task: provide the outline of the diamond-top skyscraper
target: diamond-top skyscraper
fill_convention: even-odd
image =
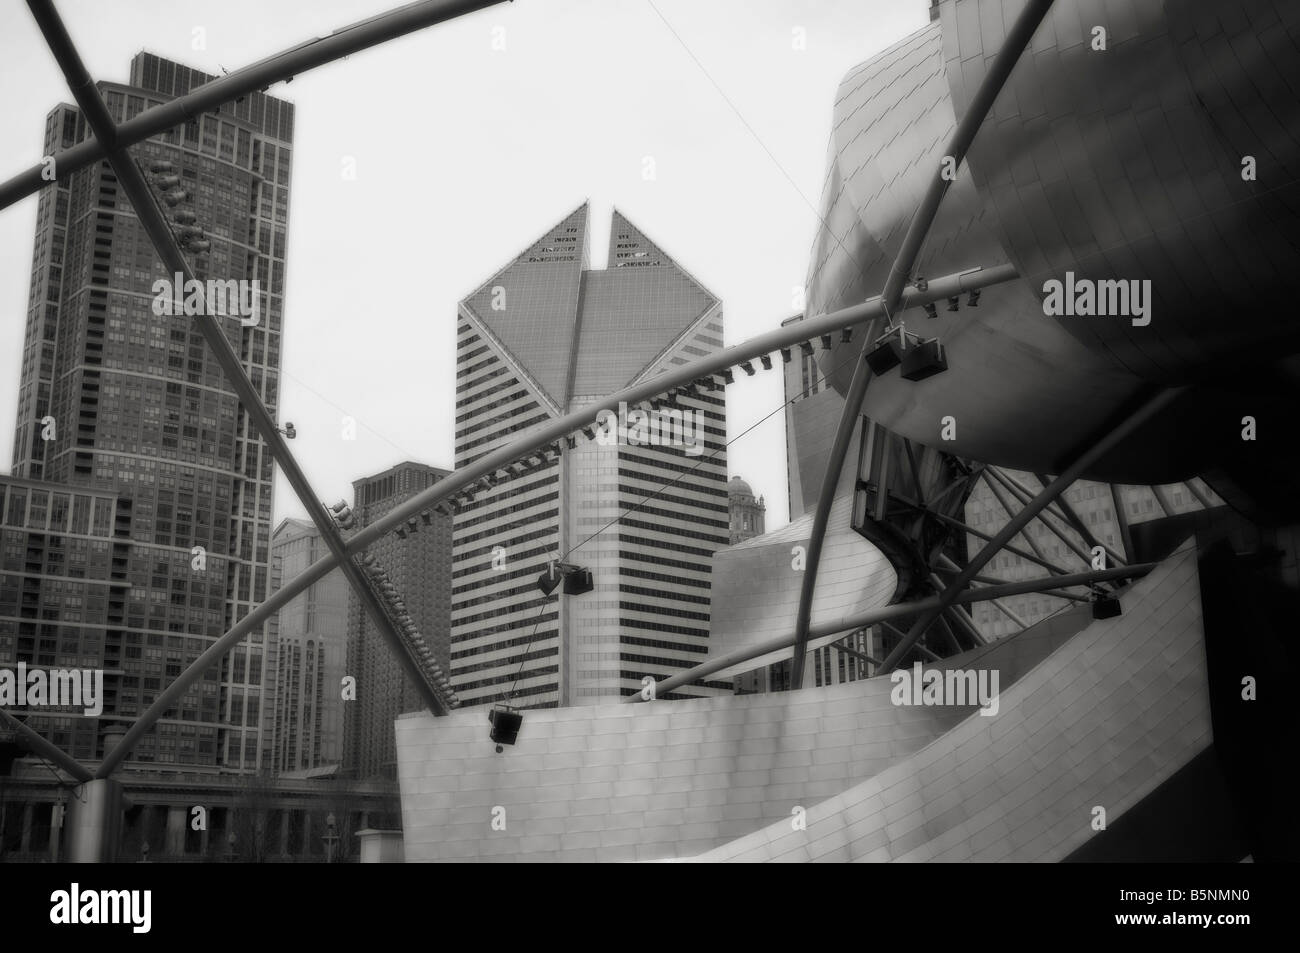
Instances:
[[[640,691],[645,675],[659,680],[693,666],[706,656],[709,630],[710,556],[728,541],[725,403],[721,383],[666,401],[648,424],[636,408],[608,407],[602,437],[559,443],[505,472],[456,512],[453,542],[451,671],[453,685],[465,707],[509,698],[520,708],[592,704]],[[598,403],[605,395],[723,348],[722,303],[616,210],[612,217],[607,269],[590,269],[585,202],[459,304],[456,389],[456,468],[461,468],[550,419]],[[542,595],[535,582],[548,560],[559,558],[592,571],[596,589],[581,595]],[[729,683],[705,683],[661,697],[684,697],[730,692]]]

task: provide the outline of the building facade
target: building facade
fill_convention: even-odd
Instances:
[[[394,720],[401,714],[424,709],[425,704],[354,593],[348,589],[346,674],[355,679],[356,698],[345,701],[344,767],[357,778],[395,778]],[[450,642],[452,529],[450,516],[432,511],[429,524],[402,538],[390,532],[366,549],[387,572],[442,670],[449,671]],[[401,503],[448,475],[448,471],[413,462],[404,462],[390,469],[354,482],[354,514],[359,528],[368,525]]]
[[[269,714],[264,741],[268,750],[266,764],[271,772],[279,774],[341,763],[343,732],[342,679],[346,671],[348,610],[350,589],[344,576],[336,569],[315,583],[278,612],[268,644],[266,673]],[[285,519],[272,536],[272,590],[276,591],[329,552],[315,525],[306,520]]]
[[[1061,496],[1097,542],[1122,557],[1125,551],[1124,527],[1222,504],[1222,500],[1198,477],[1184,483],[1160,487],[1114,485],[1079,480]],[[1030,593],[997,600],[1016,617],[989,601],[972,605],[972,620],[985,638],[994,639],[1019,631],[1022,622],[1030,626],[1070,607],[1074,602],[1045,594]],[[1045,516],[1069,540],[1069,544],[1036,518],[1010,544],[1074,573],[1086,569],[1081,553],[1092,554],[1090,545],[1064,520],[1058,507],[1051,507]],[[966,503],[966,524],[994,536],[1009,522],[1008,504],[1017,513],[1023,504],[1006,488],[987,479],[976,483]],[[987,574],[1010,583],[1043,576],[1044,567],[1005,549],[987,565]],[[1035,493],[1043,486],[1032,473],[1006,470],[1007,476]],[[983,539],[967,534],[967,546],[973,555],[984,543]],[[1116,565],[1108,554],[1106,566]],[[1123,517],[1116,513],[1123,506]]]
[[[506,698],[523,708],[589,704],[639,691],[644,677],[661,678],[693,665],[707,653],[711,554],[728,540],[724,395],[719,383],[673,397],[649,427],[637,408],[604,407],[602,434],[586,441],[560,442],[512,472],[499,471],[502,482],[459,509],[455,517],[451,682],[465,707]],[[617,211],[612,216],[607,269],[590,269],[586,203],[550,230],[459,304],[456,465],[462,468],[544,421],[596,404],[604,395],[723,348],[722,303]],[[558,558],[591,569],[596,589],[581,596],[542,595],[535,582],[548,560]],[[708,683],[681,689],[684,697],[730,690],[729,683]]]
[[[761,496],[756,499],[749,484],[737,476],[731,478],[728,484],[728,499],[730,515],[730,543],[734,544],[753,537],[761,535],[765,532],[765,504]]]
[[[268,594],[273,461],[190,317],[156,314],[157,281],[170,280],[107,162],[100,162],[51,184],[40,193],[13,462],[15,477],[47,482],[73,494],[113,494],[129,513],[127,551],[112,558],[109,579],[127,583],[104,625],[63,622],[47,615],[8,624],[3,636],[22,641],[0,654],[0,662],[59,655],[89,660],[118,671],[110,714],[130,719],[145,711],[164,685]],[[144,169],[170,162],[178,204],[168,214],[203,228],[207,247],[189,253],[199,280],[259,282],[256,325],[232,315],[218,319],[271,411],[278,401],[284,266],[294,106],[254,92],[135,146],[131,154]],[[257,768],[260,750],[264,634],[260,629],[203,676],[132,753],[136,762],[246,771]],[[132,59],[130,85],[98,84],[114,121],[123,122],[214,78],[143,52]],[[52,155],[90,136],[78,110],[61,104],[47,118],[42,151]],[[71,519],[81,526],[75,500]]]

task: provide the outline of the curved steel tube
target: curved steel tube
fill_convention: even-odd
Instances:
[[[836,431],[815,512],[808,548],[798,611],[791,676],[792,688],[802,687],[812,602],[832,499],[872,373],[864,358],[874,336],[868,333],[861,344],[845,404]],[[1053,0],[1029,0],[1021,11],[951,138],[944,158],[951,158],[955,168],[959,168],[987,113],[1044,16],[1052,6]],[[893,327],[893,314],[901,300],[906,282],[951,181],[936,169],[927,192],[911,222],[888,275],[882,295],[884,316]]]

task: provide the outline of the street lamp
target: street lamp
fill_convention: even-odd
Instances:
[[[327,817],[326,822],[327,832],[322,838],[326,845],[327,851],[327,863],[332,863],[335,845],[339,840],[336,830],[336,816],[331,812]]]

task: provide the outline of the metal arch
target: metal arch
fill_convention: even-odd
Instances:
[[[795,690],[802,687],[813,596],[833,497],[872,373],[864,357],[873,341],[871,332],[863,340],[832,445],[812,525],[799,601],[790,684]],[[959,167],[991,106],[1054,0],[1028,0],[1006,37],[948,143],[945,157],[951,159],[954,167]],[[893,313],[899,306],[906,282],[951,181],[936,169],[925,195],[912,220],[887,277],[881,297],[885,319],[893,326]]]
[[[95,137],[52,156],[58,181],[108,156],[111,146],[126,147],[156,135],[223,104],[348,55],[444,21],[499,4],[504,0],[420,0],[332,32],[328,37],[315,38],[217,78],[186,95],[146,110],[118,127],[112,144]],[[42,177],[46,166],[43,162],[0,184],[0,211],[51,183]]]

